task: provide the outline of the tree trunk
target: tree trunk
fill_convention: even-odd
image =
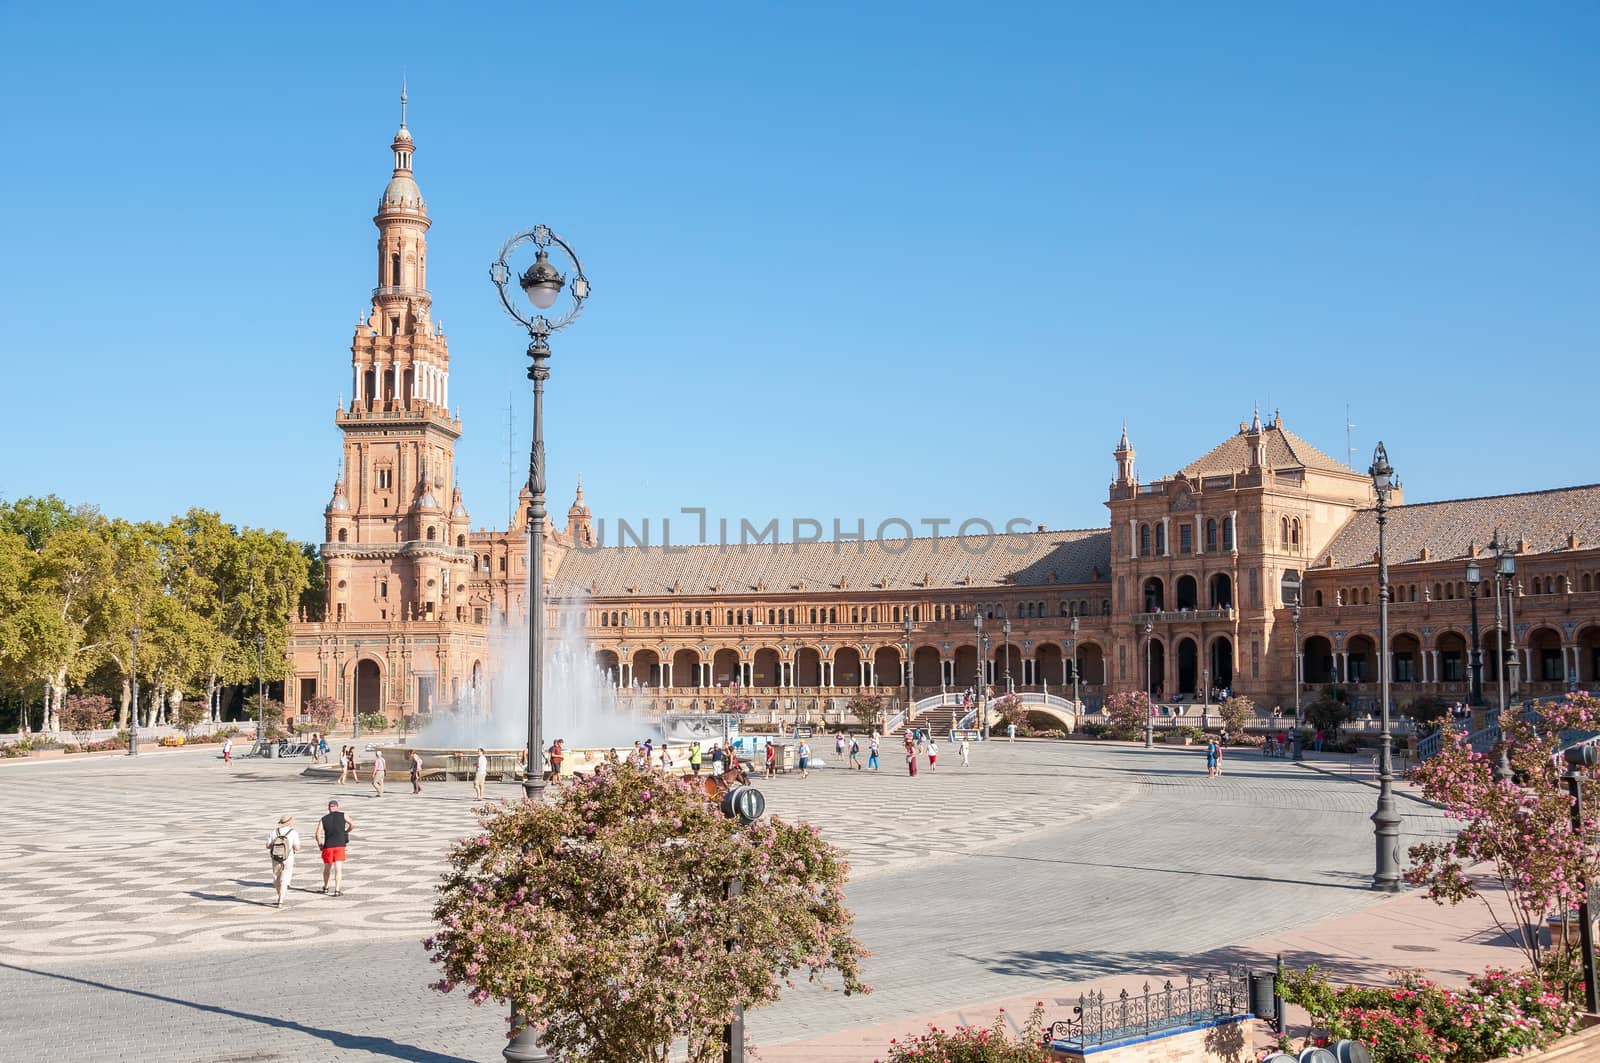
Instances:
[[[220,723],[220,694],[218,678],[215,674],[210,674],[207,678],[205,695],[208,709],[208,721],[213,724]]]
[[[117,716],[117,726],[118,730],[127,728],[131,698],[131,685],[125,677],[121,683],[119,698],[119,704]]]
[[[45,718],[43,722],[43,730],[48,733],[55,733],[59,731],[60,711],[64,699],[67,677],[67,668],[61,667],[51,682],[51,692],[47,697]]]

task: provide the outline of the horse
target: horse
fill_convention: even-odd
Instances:
[[[736,786],[749,784],[749,774],[741,763],[735,761],[733,765],[722,773],[698,777],[698,784],[708,798],[715,800]]]

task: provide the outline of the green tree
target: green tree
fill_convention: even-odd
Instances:
[[[509,1000],[543,1023],[541,1035],[554,1054],[573,1063],[665,1063],[675,1039],[687,1038],[692,1063],[721,1058],[714,1032],[730,1019],[735,1000],[750,1009],[773,1001],[791,974],[806,969],[813,979],[836,970],[846,993],[866,991],[858,973],[863,952],[842,892],[848,870],[840,854],[810,826],[769,818],[739,828],[684,780],[650,769],[614,763],[595,776],[580,776],[549,804],[529,802],[492,808],[483,815],[481,831],[456,843],[434,913],[438,929],[424,944],[444,974],[434,988],[446,992],[465,985],[474,1001]],[[742,893],[729,899],[726,884],[737,877]]]
[[[1227,730],[1236,735],[1243,735],[1256,715],[1256,706],[1252,699],[1242,695],[1233,695],[1219,705],[1219,713]]]
[[[857,719],[869,734],[876,731],[885,714],[884,698],[880,695],[860,693],[852,697],[846,705],[846,710]]]
[[[1331,738],[1337,734],[1338,730],[1349,717],[1349,711],[1345,704],[1328,693],[1324,693],[1304,708],[1304,715],[1307,723],[1315,729],[1323,731],[1324,735]]]
[[[1105,710],[1109,718],[1108,731],[1113,738],[1127,740],[1140,736],[1150,724],[1152,708],[1148,693],[1141,690],[1113,692],[1105,701]]]

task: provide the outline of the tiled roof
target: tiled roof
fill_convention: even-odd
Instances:
[[[1392,564],[1420,561],[1425,547],[1431,560],[1468,557],[1469,547],[1475,547],[1481,557],[1498,527],[1512,546],[1525,540],[1529,554],[1569,550],[1569,536],[1576,534],[1580,549],[1600,548],[1600,484],[1525,493],[1405,505],[1390,509],[1386,531],[1388,555]],[[1358,510],[1335,537],[1318,564],[1322,568],[1330,555],[1337,569],[1373,564],[1378,542],[1375,509]]]
[[[559,597],[651,596],[678,593],[687,595],[726,594],[793,593],[803,584],[808,592],[847,591],[989,588],[1011,585],[1077,584],[1110,580],[1110,532],[1104,529],[998,534],[991,539],[921,538],[859,542],[855,541],[684,547],[667,552],[660,547],[614,547],[569,551],[558,567],[552,590]]]
[[[1261,433],[1266,450],[1265,466],[1272,469],[1300,468],[1349,473],[1349,467],[1324,453],[1274,421],[1263,427]],[[1183,473],[1191,477],[1222,474],[1235,472],[1252,466],[1252,447],[1248,430],[1241,424],[1241,430],[1183,468]]]

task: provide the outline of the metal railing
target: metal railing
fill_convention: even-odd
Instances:
[[[1070,1049],[1101,1045],[1249,1013],[1248,973],[1244,967],[1229,967],[1222,978],[1208,973],[1200,983],[1188,976],[1183,987],[1176,986],[1170,980],[1154,991],[1146,981],[1143,994],[1134,996],[1125,989],[1113,999],[1104,992],[1081,994],[1072,1018],[1051,1023],[1048,1033],[1050,1043]]]

